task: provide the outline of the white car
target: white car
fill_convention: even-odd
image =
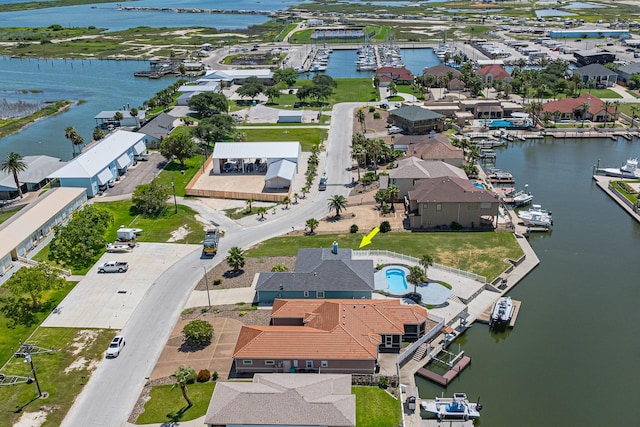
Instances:
[[[125,345],[125,340],[123,336],[119,335],[114,337],[108,348],[106,352],[106,358],[113,358],[118,357],[121,351]]]
[[[388,128],[388,134],[397,134],[402,132],[404,130],[401,128],[396,126],[392,126]]]

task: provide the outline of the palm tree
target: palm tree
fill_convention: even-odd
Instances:
[[[135,119],[136,123],[136,126],[139,127],[140,125],[138,118],[139,110],[136,108],[132,108],[129,112],[131,116]],[[182,63],[181,65],[183,65]]]
[[[76,146],[80,146],[80,145],[84,144],[84,140],[72,126],[67,126],[65,129],[65,138],[71,141],[72,143],[73,157],[77,156],[76,155]]]
[[[299,195],[297,192],[293,194],[294,200],[294,204],[298,204],[298,201]]]
[[[394,201],[398,199],[399,193],[399,187],[395,184],[390,184],[387,189],[387,194],[389,199],[391,203],[391,207],[392,211],[395,211]]]
[[[307,220],[305,224],[310,229],[309,234],[314,234],[314,230],[319,226],[319,221],[313,218],[311,218]]]
[[[173,375],[176,379],[177,384],[180,386],[183,396],[187,403],[188,408],[192,407],[193,403],[189,397],[186,386],[190,379],[195,377],[195,373],[192,368],[182,365],[180,366]]]
[[[113,119],[118,123],[118,126],[120,126],[120,122],[122,121],[124,117],[122,113],[123,112],[117,111],[114,115]]]
[[[604,101],[603,103],[605,110],[605,122],[604,127],[606,128],[607,123],[609,119],[609,113],[608,108],[613,105],[611,101]]]
[[[335,217],[340,217],[340,213],[342,210],[346,210],[347,204],[347,200],[344,196],[340,195],[334,195],[329,199],[328,203],[328,207],[331,211],[335,209],[336,213]]]
[[[424,271],[420,267],[416,266],[409,267],[409,273],[406,277],[406,281],[414,285],[414,293],[417,293],[417,285],[421,284],[426,282],[426,275]]]
[[[95,141],[98,141],[104,138],[105,136],[104,132],[103,130],[99,128],[95,128],[92,135],[92,139]]]
[[[636,118],[636,112],[638,111],[638,107],[634,105],[633,104],[630,108],[631,114],[632,112],[632,117],[631,128],[635,127],[634,126],[634,121]]]
[[[291,204],[291,199],[287,196],[285,196],[282,201],[285,206],[285,209],[288,209],[290,202]]]
[[[586,102],[581,105],[581,122],[582,120],[581,127],[585,126],[584,125],[584,123],[586,115],[589,110],[590,106],[589,102]]]
[[[358,176],[358,181],[360,181],[360,162],[362,158],[362,157],[366,157],[366,151],[364,146],[360,144],[356,144],[352,145],[351,155],[352,159],[356,161],[356,165]]]
[[[246,260],[244,252],[241,248],[237,247],[233,247],[229,249],[229,253],[225,259],[230,267],[236,272],[240,270],[245,264],[245,260]]]
[[[419,261],[420,265],[424,267],[424,272],[426,277],[428,268],[429,267],[433,265],[433,260],[432,256],[428,254],[424,254]]]
[[[10,152],[5,159],[0,164],[0,169],[4,172],[12,174],[16,185],[19,197],[22,198],[23,196],[19,181],[18,174],[19,173],[27,170],[28,166],[21,155],[14,152]]]
[[[361,126],[362,132],[365,132],[365,122],[366,116],[362,108],[360,108],[357,110],[356,117]]]
[[[254,201],[254,200],[250,198],[248,199],[247,199],[245,203],[247,204],[248,208],[248,212],[251,213],[252,211],[252,204]]]
[[[267,211],[266,207],[258,207],[257,212],[258,215],[260,215],[260,219],[263,220],[264,220],[264,215]]]
[[[612,123],[612,127],[615,127],[615,123],[617,118],[618,113],[618,109],[620,105],[620,101],[613,101],[613,105],[615,109],[613,118]]]

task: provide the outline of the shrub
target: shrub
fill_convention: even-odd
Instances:
[[[376,268],[377,272],[378,271],[384,268],[385,265],[383,264],[377,264],[375,268]]]
[[[352,224],[350,227],[350,233],[354,234],[358,232],[359,228],[356,224]]]
[[[373,114],[373,118],[376,119],[380,119],[381,117],[380,113],[378,112],[376,112]]]
[[[183,335],[185,340],[195,343],[202,344],[207,344],[211,341],[213,334],[214,330],[212,326],[208,321],[202,320],[193,320],[186,325],[183,329]]]
[[[246,315],[247,313],[247,311],[241,311],[238,313],[239,317],[242,317]]]
[[[389,379],[387,377],[383,377],[381,378],[380,379],[378,385],[380,388],[385,389],[387,388],[389,383]]]
[[[211,378],[212,381],[217,381],[217,380],[219,376],[218,372],[216,371],[214,371]]]
[[[211,378],[211,374],[209,370],[205,369],[201,370],[200,370],[197,375],[197,382],[206,382],[210,380]]]
[[[215,285],[216,286],[221,284],[222,283],[222,279],[221,278],[217,278],[213,280],[213,285]]]
[[[370,105],[368,110],[370,113],[375,112],[375,107],[371,106]]]
[[[450,227],[453,231],[454,230],[458,231],[463,229],[463,226],[455,221],[452,221]]]
[[[385,233],[391,231],[391,226],[389,222],[390,221],[382,221],[380,225],[379,230],[381,233]]]

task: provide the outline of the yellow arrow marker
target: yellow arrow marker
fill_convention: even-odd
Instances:
[[[369,234],[363,237],[359,247],[360,248],[369,244],[370,244],[374,236],[379,232],[379,228],[375,227]]]

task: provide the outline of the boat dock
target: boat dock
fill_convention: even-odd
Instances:
[[[423,367],[417,370],[416,374],[439,384],[443,386],[447,386],[450,382],[458,376],[460,372],[468,366],[471,362],[471,358],[467,356],[463,356],[456,364],[452,366],[450,370],[445,373],[444,375],[440,375]]]
[[[610,182],[616,180],[621,180],[622,178],[611,177],[607,176],[597,175],[593,175],[593,179],[595,180],[597,185],[611,197],[617,203],[628,213],[637,221],[640,222],[640,210],[636,205],[635,209],[631,202],[622,196],[615,192],[610,188]]]
[[[512,316],[509,322],[508,327],[513,328],[515,325],[520,309],[521,305],[521,301],[511,299],[514,306],[514,311]],[[477,317],[476,321],[482,323],[489,324],[491,316],[492,306],[488,306],[486,310]]]

